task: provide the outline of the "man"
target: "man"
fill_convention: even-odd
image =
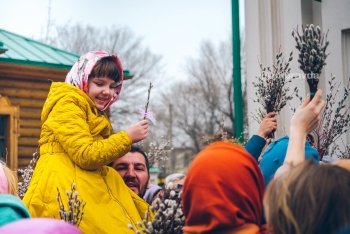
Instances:
[[[130,152],[119,158],[114,161],[111,165],[121,176],[128,187],[141,197],[143,197],[150,204],[154,197],[161,189],[161,187],[154,189],[154,185],[149,186],[150,173],[149,175],[149,162],[146,153],[139,147],[135,145],[132,145]],[[152,192],[152,195],[146,194],[147,187],[150,187],[150,192]]]

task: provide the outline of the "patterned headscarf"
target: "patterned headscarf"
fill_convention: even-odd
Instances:
[[[112,97],[108,103],[103,109],[102,111],[107,109],[110,105],[116,101],[121,91],[123,79],[123,72],[122,65],[120,59],[116,55],[110,54],[104,51],[91,51],[81,56],[78,60],[73,66],[69,72],[66,77],[65,82],[77,87],[86,93],[88,89],[88,78],[91,72],[97,61],[98,61],[102,58],[112,56],[116,64],[117,64],[120,77],[120,81],[118,83],[115,94]]]
[[[187,173],[186,179],[184,184],[182,198],[184,214],[186,218],[183,230],[187,233],[222,233],[229,230],[235,230],[241,228],[245,225],[249,225],[253,226],[258,230],[262,230],[263,210],[262,203],[264,188],[262,175],[255,159],[246,152],[243,147],[227,142],[217,142],[210,145],[199,153],[193,161]]]

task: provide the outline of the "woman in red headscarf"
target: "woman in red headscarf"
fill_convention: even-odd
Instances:
[[[263,213],[262,201],[264,191],[263,178],[257,163],[254,158],[249,155],[242,146],[227,142],[224,141],[213,143],[200,152],[194,160],[189,168],[183,189],[183,194],[182,198],[184,215],[186,217],[184,229],[184,233],[190,234],[195,233],[218,233],[222,234],[229,233],[239,234],[244,233],[262,233]]]

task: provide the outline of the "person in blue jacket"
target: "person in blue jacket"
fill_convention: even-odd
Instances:
[[[289,140],[289,136],[284,136],[271,142],[272,139],[268,138],[272,132],[276,130],[277,126],[276,114],[273,112],[268,113],[260,124],[257,133],[250,138],[246,144],[245,149],[258,161],[260,154],[262,157],[259,163],[264,179],[265,186],[267,186],[277,170],[283,163],[285,158],[288,144]],[[305,158],[313,158],[317,162],[319,162],[319,155],[316,149],[311,146],[312,142],[308,141],[313,138],[308,138],[308,140],[305,144]],[[262,150],[266,147],[266,149],[262,155]]]
[[[265,187],[266,187],[273,178],[277,170],[284,162],[285,156],[286,158],[287,149],[289,141],[289,136],[284,136],[273,141],[266,149],[262,155],[262,158],[259,164],[259,166],[263,174]],[[308,141],[306,141],[305,146],[305,156],[306,160],[311,158],[317,162],[319,162],[319,154],[317,150],[313,147],[312,147]]]

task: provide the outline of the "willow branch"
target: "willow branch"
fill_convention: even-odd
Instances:
[[[151,82],[150,81],[148,92],[147,102],[145,106],[145,110],[144,119],[146,119],[146,116],[148,108],[150,97],[151,90],[153,86]]]

